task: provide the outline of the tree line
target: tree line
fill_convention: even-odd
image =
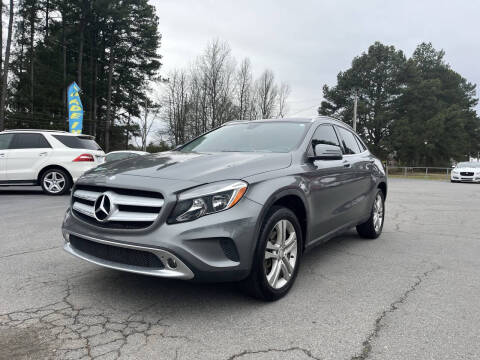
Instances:
[[[354,97],[358,95],[358,121],[357,130],[377,155],[406,166],[448,166],[453,161],[467,160],[471,154],[476,157],[480,149],[480,120],[475,110],[478,100],[475,93],[476,87],[456,72],[444,61],[445,51],[435,49],[431,43],[420,43],[408,60],[402,51],[375,41],[366,52],[354,58],[350,68],[337,74],[337,85],[331,87],[324,85],[323,90],[324,100],[318,110],[318,114],[332,116],[352,125]]]
[[[3,127],[16,128],[67,129],[67,119],[66,88],[74,80],[82,89],[81,97],[85,108],[84,133],[95,135],[106,149],[124,147],[132,135],[138,135],[140,129],[135,119],[140,118],[142,109],[148,100],[148,84],[158,78],[161,57],[158,53],[161,37],[158,31],[158,18],[154,7],[146,0],[23,0],[15,4],[11,0],[7,42],[2,79],[8,78],[8,90],[4,79],[1,89],[0,131]],[[11,58],[9,45],[12,38]]]
[[[285,117],[287,113],[287,100],[290,93],[290,86],[284,82],[277,83],[274,73],[268,69],[264,71],[255,79],[253,73],[252,65],[249,59],[245,58],[238,65],[228,44],[219,40],[213,40],[207,46],[203,53],[187,68],[173,70],[167,77],[160,102],[161,108],[160,116],[166,125],[160,132],[160,135],[166,135],[168,142],[174,145],[181,144],[228,121],[239,119],[253,120],[263,118],[278,118]]]

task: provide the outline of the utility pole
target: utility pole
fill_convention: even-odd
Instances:
[[[353,129],[356,134],[357,116],[357,112],[358,94],[356,90],[355,89],[354,97],[354,101],[353,118]]]

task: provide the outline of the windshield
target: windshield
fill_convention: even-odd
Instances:
[[[179,151],[184,152],[262,152],[285,153],[289,152],[296,148],[304,137],[309,125],[305,123],[291,122],[253,122],[241,123],[224,126],[204,135],[203,135],[182,147]]]
[[[480,168],[480,162],[462,162],[457,164],[456,168]]]

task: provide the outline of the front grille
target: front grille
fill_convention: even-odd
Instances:
[[[70,235],[69,240],[72,247],[84,253],[95,257],[101,259],[117,263],[134,266],[160,269],[164,269],[164,265],[158,257],[151,253],[144,251],[108,245],[88,240],[72,235]]]
[[[461,172],[460,175],[463,176],[472,176],[475,174],[472,172]]]
[[[74,188],[72,199],[72,209],[75,215],[86,222],[100,227],[114,229],[142,229],[151,226],[157,218],[164,204],[163,196],[159,193],[139,190],[95,186],[79,185]],[[99,213],[99,206],[104,194],[107,197],[106,204]],[[94,206],[97,202],[97,208]]]

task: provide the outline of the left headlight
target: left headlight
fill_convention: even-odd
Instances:
[[[229,181],[223,181],[205,185],[180,193],[178,201],[167,222],[171,224],[190,221],[194,220],[206,215],[226,210],[237,204],[246,192],[248,185],[246,182],[238,180],[233,180]]]

